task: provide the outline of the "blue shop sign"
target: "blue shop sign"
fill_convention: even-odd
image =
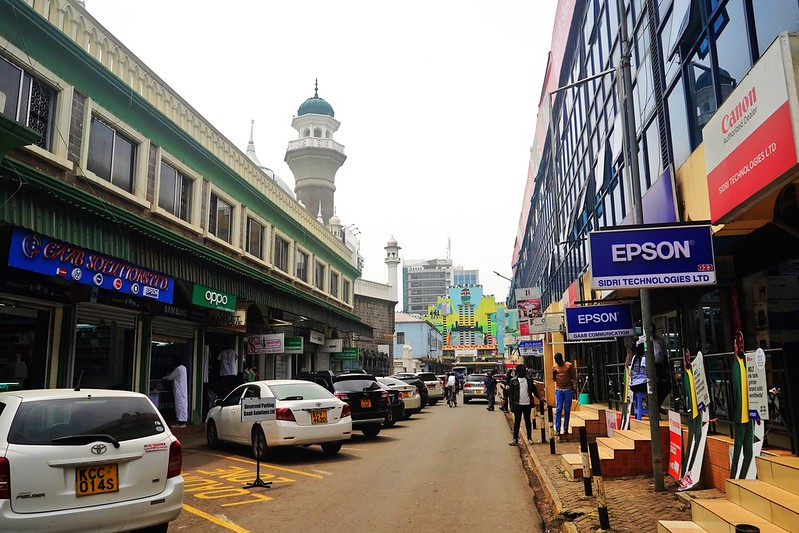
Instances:
[[[8,265],[13,267],[50,276],[55,276],[83,284],[106,289],[116,292],[150,299],[167,304],[173,303],[174,278],[132,264],[125,261],[107,256],[27,230],[15,228],[12,234]]]
[[[520,355],[525,356],[535,356],[539,357],[543,355],[543,340],[524,340],[519,343],[519,351]]]
[[[677,225],[662,227],[645,227],[593,232],[589,234],[591,289],[654,288],[711,285],[716,283],[712,233],[709,225]]]
[[[634,331],[633,326],[632,312],[629,304],[618,304],[614,305],[600,305],[587,307],[565,308],[567,340],[578,340],[624,336],[632,335]]]

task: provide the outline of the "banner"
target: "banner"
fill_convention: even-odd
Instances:
[[[541,292],[540,287],[532,287],[528,288],[515,289],[515,297],[520,320],[526,319],[530,319],[541,316],[542,311]]]
[[[560,332],[563,328],[563,319],[559,316],[541,316],[529,320],[529,324],[527,329],[528,335],[533,334],[540,334],[550,332]],[[523,331],[520,334],[525,335]]]
[[[691,364],[694,384],[698,407],[700,411],[710,406],[710,393],[705,373],[703,355],[701,351],[699,351]]]
[[[627,304],[616,304],[614,305],[601,305],[565,308],[567,340],[576,340],[628,336],[634,334],[631,305]]]
[[[247,351],[247,355],[271,354],[284,353],[284,333],[278,334],[269,334],[251,335],[246,337]]]
[[[676,481],[680,481],[682,469],[682,439],[681,422],[679,413],[675,411],[669,410],[668,416],[669,420],[669,455],[668,472]]]
[[[748,391],[749,413],[750,419],[755,420],[765,420],[769,419],[767,386],[765,369],[766,355],[762,348],[758,348],[755,352],[749,352],[745,353],[748,382]]]

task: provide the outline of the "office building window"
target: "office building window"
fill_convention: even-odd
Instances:
[[[165,162],[161,162],[158,205],[164,210],[185,221],[190,221],[193,181]]]
[[[97,176],[127,192],[132,192],[134,185],[135,160],[137,144],[120,133],[115,129],[93,116],[91,120],[88,153],[87,168]]]
[[[248,217],[247,230],[247,246],[246,251],[251,255],[260,259],[263,259],[263,246],[264,226],[252,218]]]
[[[287,241],[276,235],[274,238],[274,263],[275,267],[285,272],[288,272],[289,257],[289,244]]]
[[[332,272],[330,274],[330,282],[329,291],[330,295],[334,297],[338,297],[339,283],[339,274]]]
[[[38,133],[40,137],[34,144],[46,150],[51,150],[51,139],[56,98],[54,90],[40,80],[0,56],[0,93],[5,94],[5,104],[0,111],[14,120],[19,122]]]
[[[348,303],[350,302],[350,286],[351,286],[349,281],[343,278],[342,283],[342,291],[341,300]]]
[[[295,266],[296,264],[295,273],[296,277],[304,282],[308,282],[308,269],[309,255],[301,250],[297,250],[295,257]]]
[[[211,198],[209,214],[209,232],[216,237],[226,242],[231,242],[232,230],[232,206],[216,195],[212,193]]]
[[[321,263],[317,261],[315,263],[314,284],[316,288],[320,290],[324,290],[325,266]]]

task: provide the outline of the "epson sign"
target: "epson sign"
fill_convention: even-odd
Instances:
[[[623,288],[653,288],[710,285],[716,284],[715,267],[713,252],[712,233],[709,225],[674,225],[657,227],[647,226],[593,232],[589,234],[590,265],[592,288],[603,290]]]
[[[613,305],[601,305],[582,307],[566,308],[565,312],[567,336],[567,340],[585,340],[626,336],[630,335],[634,332],[631,308],[629,304],[615,304]]]

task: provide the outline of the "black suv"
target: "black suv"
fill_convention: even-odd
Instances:
[[[372,438],[378,435],[385,420],[391,414],[389,393],[382,388],[373,375],[360,373],[335,374],[331,371],[317,371],[297,374],[293,379],[300,379],[317,383],[328,389],[336,396],[350,406],[352,413],[352,421],[353,429],[358,429],[367,437]]]

